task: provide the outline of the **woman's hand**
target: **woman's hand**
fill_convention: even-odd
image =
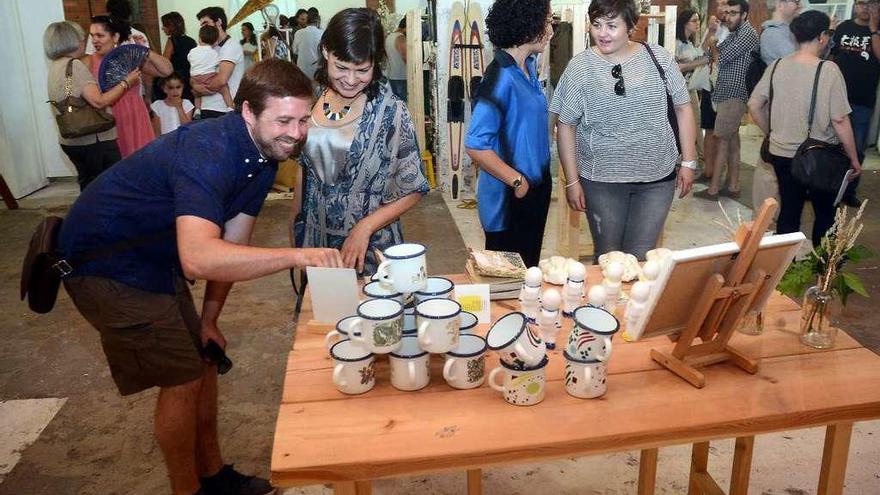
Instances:
[[[136,68],[127,75],[125,79],[129,86],[132,87],[136,84],[140,82],[141,72],[140,68]]]
[[[565,188],[566,199],[570,208],[575,211],[584,212],[586,205],[583,189],[580,184]]]
[[[365,255],[369,245],[370,238],[373,233],[372,229],[362,220],[354,226],[344,242],[341,251],[342,260],[345,267],[354,268],[359,272],[363,272]]]
[[[862,167],[858,160],[852,160],[851,163],[850,167],[853,171],[849,178],[850,181],[854,180],[857,177],[862,174]]]
[[[676,186],[680,191],[679,198],[683,198],[691,191],[694,180],[694,170],[686,167],[680,167],[679,170],[676,181]]]
[[[521,185],[517,188],[514,189],[514,194],[517,199],[522,199],[527,195],[530,186],[528,181],[526,177],[521,175]]]

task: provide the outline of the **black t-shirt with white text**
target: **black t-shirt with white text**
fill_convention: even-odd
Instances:
[[[834,41],[835,45],[832,54],[834,60],[841,70],[845,80],[850,104],[871,107],[875,105],[877,86],[880,79],[880,63],[873,52],[871,32],[868,26],[861,26],[850,19],[841,23],[837,28],[834,35]]]

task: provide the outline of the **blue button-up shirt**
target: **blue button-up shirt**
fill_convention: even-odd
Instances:
[[[532,187],[541,184],[543,180],[549,180],[550,148],[547,101],[536,75],[535,56],[529,57],[526,61],[529,77],[517,66],[512,56],[503,50],[497,50],[494,61],[489,65],[478,89],[465,144],[466,148],[477,150],[492,150],[507,164],[522,174]],[[478,180],[477,195],[479,216],[484,232],[496,232],[508,229],[507,204],[513,192],[512,188],[488,173],[481,173]]]
[[[174,294],[175,279],[182,277],[174,230],[176,216],[191,215],[211,221],[222,229],[225,223],[241,213],[256,217],[273,183],[278,163],[262,157],[247,130],[242,116],[234,111],[225,116],[184,126],[159,138],[103,173],[85,189],[72,207],[64,222],[58,240],[63,255],[71,256],[125,240],[135,241],[167,231],[168,235],[138,247],[75,266],[73,276],[101,276],[150,292]]]

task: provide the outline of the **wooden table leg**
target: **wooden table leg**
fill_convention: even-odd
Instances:
[[[754,436],[740,437],[736,439],[731,479],[729,495],[747,495],[748,493],[751,464],[754,444]]]
[[[5,203],[9,210],[14,210],[18,208],[18,205],[2,175],[0,175],[0,195]]]
[[[852,431],[853,423],[832,424],[827,427],[819,483],[817,491],[818,495],[839,495],[843,493],[848,454]]]
[[[481,469],[467,470],[467,491],[468,495],[482,495],[482,473]]]
[[[688,495],[701,495],[702,491],[699,486],[697,478],[701,473],[707,472],[708,464],[709,446],[709,442],[694,443],[692,449],[692,456],[689,482]]]
[[[653,495],[655,491],[657,468],[658,448],[652,449],[645,449],[641,451],[640,458],[640,462],[638,486],[638,495]]]
[[[334,484],[334,493],[337,495],[372,495],[372,486],[371,481],[348,481],[346,482],[338,482]]]

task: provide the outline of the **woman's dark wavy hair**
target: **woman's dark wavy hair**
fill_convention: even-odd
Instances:
[[[485,21],[491,43],[497,48],[503,49],[522,45],[536,41],[544,34],[548,15],[550,15],[550,0],[496,0],[490,8]]]
[[[246,27],[250,30],[250,34],[249,38],[240,40],[240,42],[242,45],[248,42],[255,45],[258,45],[258,42],[253,24],[250,22],[245,22],[241,24],[243,28]]]
[[[676,39],[684,43],[691,42],[696,43],[696,32],[689,38],[686,37],[685,32],[685,27],[690,21],[693,15],[697,13],[694,9],[686,8],[678,14],[676,21]]]
[[[379,94],[383,76],[381,68],[385,61],[386,55],[384,44],[384,32],[380,18],[376,12],[367,8],[348,8],[339,12],[328,22],[320,43],[319,48],[325,50],[344,62],[355,64],[372,63],[373,69],[372,79],[365,91],[369,100]],[[319,58],[315,78],[317,83],[325,87],[332,87],[327,68],[327,62],[322,53]]]
[[[160,19],[162,26],[168,28],[172,37],[183,36],[186,32],[185,23],[184,19],[180,13],[175,11],[172,11],[162,15]]]
[[[121,43],[129,39],[131,32],[131,27],[128,22],[109,15],[98,15],[91,18],[91,24],[102,24],[105,30],[110,33],[119,35],[118,43]]]
[[[634,29],[640,17],[640,12],[634,0],[594,0],[590,5],[588,9],[588,15],[591,20],[602,18],[613,18],[619,15],[622,17],[629,30]]]
[[[808,10],[797,16],[790,24],[790,29],[798,43],[804,43],[812,41],[818,38],[821,34],[830,28],[830,18],[823,12],[816,10]]]

